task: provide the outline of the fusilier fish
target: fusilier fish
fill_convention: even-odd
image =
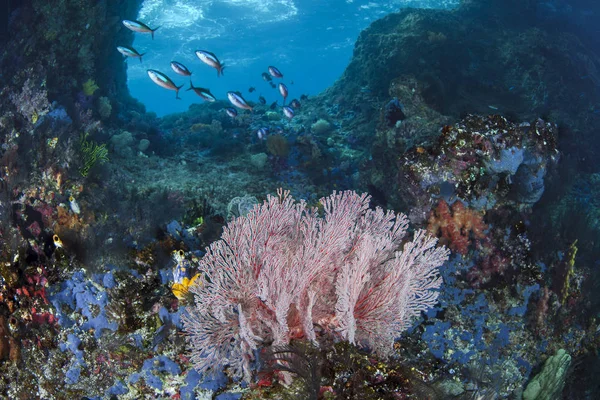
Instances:
[[[290,106],[297,109],[301,107],[301,106],[300,102],[296,99],[294,99],[290,102]]]
[[[225,110],[229,117],[230,116],[231,118],[235,118],[238,114],[237,110],[234,108],[228,107],[230,108],[226,108]]]
[[[257,131],[257,137],[261,140],[266,140],[267,135],[268,133],[268,129],[263,127]]]
[[[294,111],[291,107],[287,106],[284,106],[283,108],[283,112],[286,117],[291,120],[294,116],[295,115]]]
[[[270,82],[272,79],[270,75],[268,73],[264,72],[261,75],[264,81],[265,80],[266,82]]]
[[[192,83],[190,81],[190,87],[186,91],[192,90],[205,101],[212,102],[216,101],[216,99],[209,89],[197,87],[194,87]]]
[[[139,21],[133,20],[123,20],[122,22],[124,26],[133,31],[141,33],[151,33],[152,39],[154,39],[154,32],[160,28],[160,26],[153,29],[150,28],[150,27],[143,23]]]
[[[172,61],[170,64],[174,72],[180,75],[185,76],[191,76],[191,71],[186,67],[182,64],[176,61]]]
[[[223,75],[223,71],[225,67],[225,64],[221,63],[218,59],[215,54],[204,50],[197,50],[195,53],[200,60],[206,64],[216,69],[217,71],[217,76]]]
[[[279,91],[283,98],[284,99],[283,103],[285,106],[285,102],[288,95],[288,89],[286,85],[282,83],[279,83],[278,87],[279,89]]]
[[[148,75],[153,82],[162,87],[166,89],[176,91],[176,99],[180,99],[178,95],[179,90],[184,86],[176,86],[174,82],[170,78],[164,74],[156,70],[149,69],[147,71]]]
[[[229,100],[235,107],[252,111],[253,109],[245,100],[241,95],[240,93],[231,91],[227,93],[227,95]]]
[[[142,56],[147,53],[141,53],[141,55],[138,51],[131,47],[125,46],[118,46],[117,49],[120,53],[127,57],[138,58],[139,58],[141,64],[142,60]]]
[[[283,74],[277,68],[273,66],[269,66],[268,69],[270,75],[276,78],[283,78]]]

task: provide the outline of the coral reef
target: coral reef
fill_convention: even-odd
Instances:
[[[440,244],[448,246],[452,250],[465,256],[472,241],[485,238],[485,231],[489,228],[483,221],[483,216],[481,213],[471,209],[467,209],[462,202],[458,201],[454,202],[451,208],[444,200],[440,200],[436,208],[432,211],[428,221],[428,225],[427,229],[434,235],[440,238]]]
[[[158,118],[128,94],[126,67],[114,46],[132,44],[134,33],[122,27],[121,20],[137,15],[141,1],[26,1],[10,2],[0,17],[0,282],[0,397],[5,398],[269,398],[519,398],[557,398],[564,385],[571,398],[588,398],[597,386],[600,218],[600,180],[596,164],[598,146],[600,61],[593,49],[599,38],[574,22],[598,14],[564,13],[572,25],[559,23],[560,2],[468,0],[456,11],[406,9],[377,20],[359,36],[351,62],[339,81],[324,93],[305,99],[291,121],[263,104],[233,119],[223,112],[225,101],[190,106],[189,111]],[[213,377],[200,375],[193,367],[193,353],[183,334],[183,319],[206,314],[197,297],[217,284],[206,275],[209,258],[203,251],[234,227],[249,223],[278,187],[288,188],[312,218],[324,211],[317,200],[337,189],[370,192],[373,206],[406,211],[417,230],[426,227],[454,252],[430,286],[438,287],[427,306],[413,309],[414,323],[381,333],[393,317],[362,318],[379,286],[367,288],[367,275],[351,274],[361,254],[382,255],[389,264],[398,254],[365,250],[386,238],[372,209],[354,232],[366,233],[333,255],[336,247],[327,241],[322,253],[295,248],[297,258],[313,256],[316,266],[326,252],[335,271],[316,273],[322,296],[314,301],[313,319],[307,318],[307,303],[316,292],[277,315],[290,291],[262,285],[239,310],[237,305],[216,316],[248,328],[227,344],[246,343],[242,354],[260,361],[250,367],[250,385],[241,386],[215,367]],[[309,228],[300,224],[286,230],[253,232],[271,238],[257,243],[269,246],[276,236],[289,243]],[[290,252],[282,247],[259,255],[278,260]],[[391,360],[369,352],[385,341]],[[534,24],[533,13],[548,13],[544,24]],[[298,276],[284,276],[274,281],[287,284]],[[342,301],[357,295],[355,309]],[[331,220],[310,221],[326,229]],[[342,237],[348,226],[330,232]],[[382,277],[371,270],[371,283]],[[313,334],[317,349],[305,339]],[[289,269],[299,264],[285,259]],[[273,217],[271,226],[285,222]],[[251,276],[238,287],[253,283]]]

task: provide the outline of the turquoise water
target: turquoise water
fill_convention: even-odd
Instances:
[[[189,86],[189,79],[175,75],[168,64],[173,60],[181,62],[193,72],[192,79],[194,86],[209,88],[218,99],[225,99],[227,91],[241,91],[250,100],[256,101],[261,94],[269,104],[280,98],[280,94],[261,78],[261,73],[266,72],[269,65],[274,65],[284,72],[284,81],[291,90],[290,96],[299,98],[301,94],[316,95],[332,84],[343,72],[351,57],[354,44],[361,30],[378,18],[404,7],[450,8],[456,6],[457,1],[348,1],[344,0],[324,1],[261,0],[249,1],[192,1],[145,0],[137,15],[129,18],[142,20],[152,28],[160,26],[153,41],[149,35],[136,35],[132,46],[141,53],[147,52],[141,65],[137,59],[128,59],[128,86],[131,94],[159,116],[187,110],[190,104],[201,102],[192,92],[183,93],[181,101],[171,102],[173,96],[154,86],[146,75],[146,69],[156,69],[170,75],[178,86],[182,84],[186,90]],[[219,79],[215,70],[201,63],[194,53],[198,49],[212,51],[226,65],[225,76]],[[250,86],[257,89],[251,94],[247,93]]]

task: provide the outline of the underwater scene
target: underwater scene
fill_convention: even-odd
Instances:
[[[600,0],[0,0],[0,399],[203,399],[584,400],[600,398]]]

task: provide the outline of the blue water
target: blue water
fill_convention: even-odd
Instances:
[[[209,88],[218,99],[226,99],[226,91],[241,91],[248,100],[256,101],[261,94],[270,103],[281,98],[280,94],[260,77],[270,64],[277,66],[284,74],[283,82],[289,87],[289,99],[298,98],[303,94],[315,95],[327,88],[341,75],[351,57],[354,44],[361,30],[367,27],[371,22],[403,7],[451,8],[456,6],[460,0],[394,0],[388,1],[346,0],[227,0],[223,1],[203,0],[145,0],[138,16],[124,16],[130,19],[138,19],[153,28],[160,26],[153,41],[149,34],[136,33],[133,47],[144,55],[142,64],[136,59],[128,59],[128,86],[131,94],[159,116],[187,110],[191,104],[203,101],[191,91],[180,93],[181,100],[176,100],[174,92],[163,89],[151,82],[146,73],[146,69],[156,69],[167,74],[178,85],[185,85],[183,89],[189,88],[189,78],[177,75],[170,68],[170,61],[179,61],[191,69],[193,86]],[[211,51],[226,65],[224,76],[219,78],[215,70],[202,63],[193,52],[199,49]],[[257,88],[254,93],[247,92],[250,86]]]

